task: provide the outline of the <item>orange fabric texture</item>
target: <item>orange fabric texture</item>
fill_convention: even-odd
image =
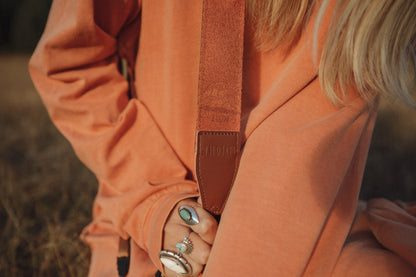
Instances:
[[[92,248],[91,276],[117,276],[115,264],[119,236],[132,238],[130,276],[152,276],[161,265],[157,257],[161,249],[163,225],[173,206],[181,199],[199,196],[195,181],[194,146],[198,83],[202,1],[130,0],[119,1],[105,0],[54,0],[46,29],[30,62],[31,75],[54,123],[72,144],[78,156],[96,175],[99,181],[99,189],[94,206],[94,221],[83,231],[83,238]],[[322,93],[313,56],[314,12],[311,21],[298,43],[289,54],[280,49],[265,53],[254,49],[250,27],[246,28],[244,56],[242,114],[241,124],[243,149],[238,173],[223,214],[204,276],[358,276],[364,272],[369,276],[394,276],[399,268],[406,277],[415,274],[414,229],[415,209],[381,201],[371,202],[357,215],[353,225],[360,185],[376,113],[376,104],[370,106],[351,89],[345,106],[335,108]],[[134,86],[129,93],[128,82],[118,73],[118,56],[127,57],[134,72]],[[329,7],[318,35],[318,57],[331,15]]]

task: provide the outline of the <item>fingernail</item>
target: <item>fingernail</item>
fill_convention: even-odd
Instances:
[[[179,215],[184,222],[188,225],[195,225],[199,223],[199,219],[198,216],[195,211],[192,207],[185,206],[181,206],[180,208],[179,206]]]

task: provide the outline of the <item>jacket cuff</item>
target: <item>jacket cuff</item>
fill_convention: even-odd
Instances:
[[[103,236],[85,235],[84,233],[83,241],[90,247],[91,253],[91,259],[88,276],[91,277],[95,276],[106,277],[118,276],[116,264],[118,249],[119,236],[117,234],[113,235],[101,235]]]
[[[143,203],[133,212],[134,214],[126,223],[124,227],[127,232],[138,245],[141,248],[147,252],[152,262],[159,270],[163,272],[163,267],[159,259],[158,255],[162,247],[164,226],[166,221],[175,205],[181,200],[189,198],[198,197],[199,195],[196,183],[189,181],[184,181],[184,182],[173,184],[158,193],[147,198],[147,203]]]

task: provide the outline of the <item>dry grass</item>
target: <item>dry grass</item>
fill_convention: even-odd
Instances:
[[[0,240],[0,276],[85,276],[89,261],[88,249],[79,241],[78,237],[81,230],[88,222],[96,185],[95,179],[78,161],[67,143],[51,123],[32,85],[27,72],[27,56],[12,56],[8,57],[3,55],[0,59],[1,92],[0,97]]]
[[[88,249],[79,241],[79,232],[89,222],[92,203],[96,188],[96,180],[77,160],[68,144],[52,125],[31,83],[26,69],[28,56],[12,56],[0,55],[0,146],[0,276],[86,276],[89,259]],[[370,154],[361,197],[365,199],[377,196],[383,196],[391,199],[400,198],[407,200],[416,200],[416,112],[402,106],[388,106],[384,104],[376,127],[374,139]]]

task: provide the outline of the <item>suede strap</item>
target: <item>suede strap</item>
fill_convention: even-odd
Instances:
[[[244,35],[245,0],[203,0],[200,64],[198,100],[198,114],[196,128],[196,175],[202,201],[204,208],[214,214],[221,213],[235,177],[238,166],[239,156],[239,140],[241,112],[242,76]]]

